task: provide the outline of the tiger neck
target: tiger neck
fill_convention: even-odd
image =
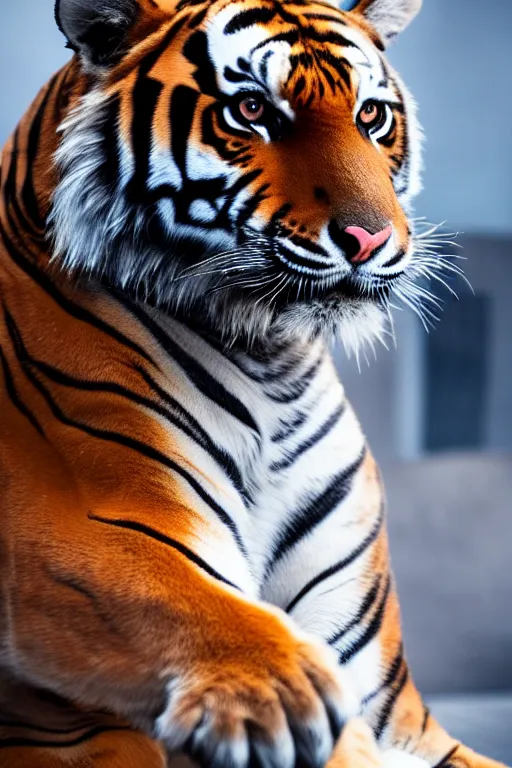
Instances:
[[[48,268],[51,257],[51,245],[47,236],[47,220],[55,187],[57,183],[57,170],[53,159],[60,140],[59,126],[85,90],[87,78],[80,70],[77,60],[73,57],[42,89],[14,131],[2,152],[0,164],[0,239],[7,240],[33,259],[43,269]]]

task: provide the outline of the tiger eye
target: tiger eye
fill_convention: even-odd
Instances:
[[[240,112],[244,119],[250,122],[258,121],[263,116],[265,109],[265,105],[263,101],[254,96],[248,96],[240,101],[239,106]]]
[[[359,118],[361,122],[365,124],[369,124],[375,122],[379,116],[379,106],[374,102],[368,102],[361,110],[359,114]]]

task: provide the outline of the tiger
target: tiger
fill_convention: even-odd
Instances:
[[[385,334],[394,296],[412,305],[423,289],[418,279],[437,262],[420,243],[412,215],[412,200],[420,188],[421,133],[413,99],[384,56],[388,44],[416,17],[421,0],[363,0],[340,7],[326,0],[56,0],[55,17],[72,53],[68,63],[46,83],[4,147],[0,168],[0,768],[165,768],[180,754],[207,768],[366,768],[416,766],[443,768],[498,768],[460,743],[438,725],[413,683],[403,648],[397,592],[389,561],[384,490],[377,465],[336,372],[330,349],[334,335],[355,351]]]

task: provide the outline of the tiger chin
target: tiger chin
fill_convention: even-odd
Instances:
[[[176,753],[184,753],[206,768],[369,768],[417,766],[497,768],[449,736],[431,715],[414,685],[404,654],[397,593],[389,562],[382,481],[362,431],[338,378],[325,337],[340,334],[349,350],[381,333],[394,295],[412,306],[425,293],[414,278],[437,269],[432,247],[416,236],[408,211],[419,184],[421,136],[412,99],[384,57],[385,46],[414,19],[421,0],[361,0],[345,11],[324,0],[57,0],[56,19],[74,56],[41,90],[1,154],[0,190],[0,768],[165,768]]]

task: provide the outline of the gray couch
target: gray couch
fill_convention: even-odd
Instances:
[[[446,455],[435,459],[384,467],[383,472],[389,500],[389,522],[391,551],[401,599],[406,649],[416,682],[428,699],[434,714],[453,734],[475,749],[512,766],[512,456],[452,456]]]

